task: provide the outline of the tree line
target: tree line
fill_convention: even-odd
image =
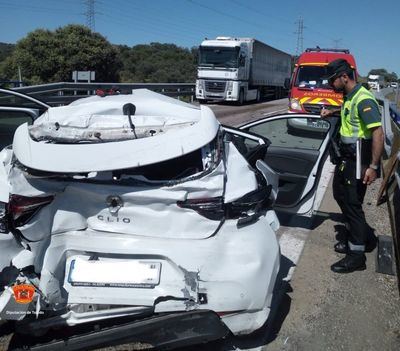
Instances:
[[[384,77],[385,82],[396,82],[398,81],[398,77],[396,73],[394,72],[390,73],[385,69],[381,68],[379,69],[373,69],[368,73],[368,77],[370,75],[379,75]]]
[[[30,33],[14,45],[10,44],[0,43],[0,81],[18,81],[20,73],[22,81],[30,85],[66,81],[72,81],[72,71],[96,71],[96,82],[176,83],[194,82],[196,78],[197,48],[184,48],[171,44],[152,43],[147,45],[138,45],[130,47],[125,45],[114,45],[110,43],[101,34],[92,32],[84,25],[68,25],[52,31],[43,29],[38,29]],[[379,74],[384,76],[386,82],[398,81],[397,74],[388,72],[382,68],[371,70],[368,74]]]
[[[72,71],[96,71],[96,82],[112,82],[165,83],[194,82],[196,78],[197,48],[187,49],[171,44],[152,43],[147,45],[138,45],[131,47],[124,45],[114,45],[108,42],[106,38],[98,33],[93,33],[87,27],[80,25],[68,25],[52,31],[43,29],[38,29],[30,33],[14,45],[10,44],[0,43],[0,81],[19,81],[19,71],[23,82],[30,85],[67,81],[72,81]]]

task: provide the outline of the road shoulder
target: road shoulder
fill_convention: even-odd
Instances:
[[[376,250],[372,253],[367,254],[367,270],[343,275],[330,272],[330,265],[343,257],[332,250],[335,241],[335,230],[340,224],[340,212],[333,198],[330,185],[320,207],[313,229],[309,234],[301,257],[290,285],[290,291],[282,309],[289,310],[274,340],[264,348],[268,350],[393,350],[400,349],[400,301],[397,289],[396,277],[375,273],[375,262]],[[378,235],[390,235],[390,228],[386,205],[375,207],[376,195],[380,185],[378,181],[369,190],[366,196],[364,208],[368,222],[375,228]]]

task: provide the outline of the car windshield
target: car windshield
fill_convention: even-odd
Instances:
[[[295,87],[306,88],[316,88],[331,89],[328,83],[328,80],[323,78],[326,74],[326,66],[300,66],[297,75],[295,83]]]
[[[200,47],[199,58],[199,65],[202,66],[219,67],[234,68],[238,67],[238,59],[239,47],[232,48],[216,47]]]

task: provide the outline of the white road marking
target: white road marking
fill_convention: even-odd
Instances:
[[[306,229],[300,228],[289,228],[285,232],[281,237],[279,241],[280,246],[281,250],[281,254],[291,261],[294,264],[289,269],[286,277],[283,278],[284,281],[290,281],[293,275],[296,266],[304,247],[308,232],[310,232]]]
[[[333,174],[335,166],[328,160],[327,160],[324,165],[321,174],[320,182],[319,182],[315,200],[314,203],[314,209],[316,212],[319,208],[328,186],[330,180]]]
[[[291,261],[293,265],[288,271],[287,276],[282,280],[286,281],[290,281],[292,277],[298,261],[304,248],[305,242],[310,231],[309,229],[294,227],[287,227],[280,238],[279,243],[281,250],[281,254]],[[314,204],[314,211],[318,211],[324,196],[334,169],[334,165],[327,160],[324,165],[322,170]]]

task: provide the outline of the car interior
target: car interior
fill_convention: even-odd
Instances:
[[[279,190],[275,205],[281,207],[292,207],[298,204],[301,200],[304,189],[311,172],[320,155],[320,148],[330,128],[317,128],[318,124],[314,122],[321,120],[317,118],[304,117],[300,118],[296,117],[296,123],[290,123],[290,132],[288,129],[289,124],[287,119],[279,119],[263,121],[248,128],[244,128],[244,130],[262,136],[270,141],[268,148],[262,158],[279,176]],[[237,136],[234,142],[243,155],[255,155],[253,151],[256,147],[254,141],[249,142],[242,137]],[[298,125],[297,129],[294,127]]]

